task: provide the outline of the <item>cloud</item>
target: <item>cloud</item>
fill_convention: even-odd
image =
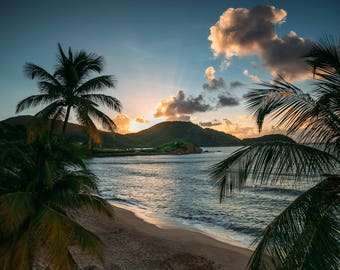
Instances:
[[[125,134],[130,132],[130,128],[131,120],[127,115],[123,114],[117,114],[113,119],[113,120],[117,127],[117,132],[121,134]]]
[[[191,117],[188,115],[177,115],[173,116],[168,116],[167,121],[182,121],[187,122],[191,121]]]
[[[223,118],[224,124],[224,131],[229,134],[231,134],[239,138],[253,137],[257,135],[259,135],[258,134],[257,130],[253,127],[245,126],[243,126],[238,123],[234,123],[229,120],[230,119],[225,118],[224,120]]]
[[[206,68],[205,72],[205,76],[208,81],[210,81],[214,79],[215,77],[215,71],[214,67],[210,66],[207,68]]]
[[[251,126],[247,120],[250,117],[244,117],[245,118],[237,123],[233,122],[227,118],[223,118],[224,130],[226,133],[231,134],[239,138],[246,138],[257,137],[270,134],[285,134],[285,131],[281,129],[277,128],[273,126],[264,128],[261,133],[260,135],[257,127],[254,122]]]
[[[221,122],[216,119],[212,120],[214,121],[203,122],[199,122],[199,125],[203,127],[212,127],[222,125],[222,122]]]
[[[137,117],[135,120],[135,122],[139,123],[144,124],[150,123],[150,121],[141,117]]]
[[[210,66],[205,70],[205,76],[207,80],[207,82],[202,85],[204,86],[202,86],[204,90],[212,90],[210,91],[221,89],[225,89],[226,87],[225,83],[223,79],[224,78],[215,78],[215,71],[214,67]]]
[[[277,9],[272,6],[257,6],[249,9],[245,8],[229,8],[221,15],[219,21],[210,28],[210,34],[208,38],[211,42],[211,48],[215,56],[223,55],[228,59],[234,56],[241,57],[251,55],[258,55],[261,59],[265,67],[268,68],[273,75],[279,73],[285,76],[289,80],[301,80],[307,78],[307,66],[301,57],[309,51],[312,44],[311,40],[301,38],[293,31],[281,38],[276,34],[275,25],[285,22],[287,12],[282,9]]]
[[[239,105],[239,100],[236,98],[227,93],[228,94],[223,95],[219,95],[218,98],[217,107],[235,106]]]
[[[205,112],[212,109],[210,105],[205,103],[202,95],[198,95],[197,97],[189,96],[187,98],[183,90],[179,90],[176,95],[171,97],[168,99],[163,99],[156,107],[156,111],[153,116],[156,118],[159,117],[167,117],[167,120],[171,120],[190,121],[190,116],[188,115],[198,112]]]
[[[219,67],[221,72],[222,72],[228,69],[231,65],[231,61],[230,61],[227,59],[223,59]]]
[[[243,83],[239,81],[233,81],[231,82],[230,83],[230,88],[231,90],[237,88],[245,86],[246,84]]]
[[[260,80],[258,76],[249,74],[249,72],[246,68],[243,72],[244,75],[249,78],[253,81],[256,82],[260,82]]]

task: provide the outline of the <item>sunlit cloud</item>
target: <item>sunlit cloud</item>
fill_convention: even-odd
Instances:
[[[248,70],[246,68],[243,72],[244,75],[249,78],[254,82],[260,82],[260,78],[258,76],[250,74]]]
[[[204,90],[214,90],[225,89],[226,87],[224,80],[220,77],[221,78],[216,78],[215,75],[215,71],[214,67],[210,66],[205,70],[205,75],[207,82],[202,85],[204,86],[202,86]]]
[[[135,122],[142,124],[145,124],[150,123],[150,120],[145,119],[141,117],[137,117],[135,120]]]
[[[125,134],[130,132],[131,119],[126,115],[124,114],[118,114],[112,119],[116,125],[117,127],[116,133],[117,132],[121,134]]]
[[[272,6],[257,6],[249,9],[245,8],[229,8],[221,15],[219,21],[210,28],[210,34],[208,38],[211,42],[211,48],[215,56],[225,56],[227,60],[234,56],[241,57],[252,55],[258,55],[262,61],[264,66],[275,76],[279,73],[287,78],[287,80],[303,80],[309,77],[307,66],[302,58],[310,49],[312,44],[310,40],[299,37],[296,33],[292,31],[288,34],[280,37],[276,34],[275,25],[285,22],[287,12],[282,9],[277,9]]]
[[[266,124],[260,134],[257,127],[251,118],[247,116],[242,117],[241,115],[240,117],[238,117],[239,121],[231,121],[230,119],[226,118],[223,119],[223,131],[226,133],[231,134],[239,138],[246,138],[257,137],[270,134],[285,134],[285,131],[282,129]],[[219,130],[221,130],[220,127]]]

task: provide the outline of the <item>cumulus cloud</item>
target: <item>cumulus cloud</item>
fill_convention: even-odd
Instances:
[[[246,85],[246,84],[243,83],[239,81],[234,81],[230,82],[230,88],[231,90],[234,89],[242,87]]]
[[[253,81],[256,82],[260,82],[260,80],[258,76],[250,74],[248,70],[246,68],[243,72],[244,75],[249,78]]]
[[[187,121],[191,120],[189,115],[197,112],[205,112],[212,109],[210,105],[206,103],[202,95],[198,95],[197,97],[190,96],[186,96],[183,90],[179,90],[176,95],[171,97],[168,99],[163,99],[156,107],[156,111],[153,116],[156,118],[159,117],[165,117],[169,120],[174,120]]]
[[[234,97],[227,93],[228,94],[220,95],[218,97],[217,107],[235,106],[239,105],[239,100],[235,97]]]
[[[223,78],[215,78],[215,71],[214,67],[210,66],[205,70],[205,75],[207,82],[203,84],[203,89],[206,90],[215,90],[222,89],[226,88],[225,82],[224,82]]]
[[[141,117],[137,117],[135,120],[135,122],[139,123],[144,124],[150,123],[150,121]]]
[[[258,55],[263,62],[264,66],[268,68],[273,75],[279,73],[285,76],[289,80],[301,80],[307,78],[307,67],[304,61],[301,57],[310,50],[312,43],[310,40],[301,38],[293,31],[286,35],[280,38],[275,31],[275,26],[285,21],[287,14],[286,10],[276,8],[272,6],[257,6],[249,9],[245,8],[229,8],[221,15],[219,21],[210,28],[210,34],[208,38],[211,42],[211,48],[215,56],[223,55],[228,59],[234,56],[239,56]]]
[[[121,134],[125,134],[130,132],[130,128],[131,120],[127,115],[123,114],[119,114],[114,117],[113,120],[117,127],[117,132]]]
[[[221,122],[216,119],[212,120],[214,121],[203,122],[199,122],[199,125],[203,127],[212,127],[222,125],[222,122]]]

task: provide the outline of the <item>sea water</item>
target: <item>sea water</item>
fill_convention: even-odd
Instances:
[[[223,241],[227,241],[247,245],[251,244],[254,240],[274,218],[298,196],[304,191],[280,186],[263,186],[257,187],[250,184],[241,191],[236,191],[221,203],[219,201],[218,187],[209,178],[209,173],[212,165],[223,160],[238,147],[220,147],[218,148],[202,148],[206,151],[200,154],[176,155],[130,156],[96,158],[90,159],[87,164],[99,179],[99,187],[100,195],[112,202],[126,207],[138,213],[146,219],[162,227],[180,227],[201,232]]]

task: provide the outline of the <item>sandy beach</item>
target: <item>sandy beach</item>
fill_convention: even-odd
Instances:
[[[96,214],[80,213],[77,219],[82,225],[96,234],[100,237],[104,244],[104,253],[105,265],[103,266],[91,260],[84,254],[74,251],[74,257],[81,269],[121,269],[132,270],[137,269],[141,270],[164,269],[176,269],[180,270],[189,269],[201,270],[224,269],[235,270],[244,269],[251,254],[251,250],[218,241],[203,234],[196,232],[180,229],[163,229],[144,221],[132,212],[125,209],[114,206],[114,218],[110,219]]]

